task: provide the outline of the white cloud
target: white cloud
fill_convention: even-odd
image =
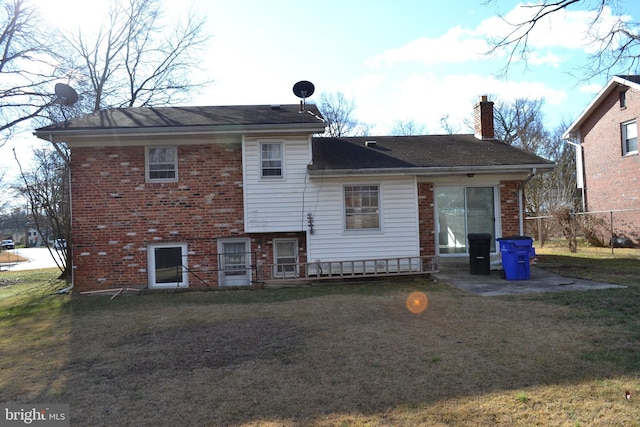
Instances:
[[[609,6],[604,6],[599,16],[595,10],[569,10],[565,9],[553,12],[541,18],[528,34],[527,45],[535,53],[535,49],[561,48],[582,50],[588,53],[593,53],[595,48],[592,42],[594,37],[603,37],[621,21],[631,21],[631,16],[614,16]],[[494,39],[500,39],[513,32],[509,39],[524,35],[527,25],[518,29],[519,24],[525,23],[532,19],[537,12],[545,8],[539,4],[526,3],[517,5],[502,18],[497,16],[484,20],[476,29],[477,34]],[[556,58],[549,56],[554,63]],[[551,5],[546,7],[551,10]]]
[[[385,65],[392,66],[402,62],[418,62],[429,65],[447,63],[460,63],[482,59],[489,48],[484,40],[475,37],[472,31],[464,29],[459,26],[455,26],[442,36],[438,38],[420,38],[412,41],[399,48],[388,50],[366,61],[366,65],[373,66]]]
[[[432,73],[414,73],[389,88],[382,88],[378,91],[370,94],[370,99],[362,98],[357,100],[357,112],[360,119],[376,125],[375,134],[387,134],[396,120],[412,120],[417,124],[426,124],[427,133],[442,133],[441,118],[446,117],[457,133],[472,133],[469,127],[472,117],[474,105],[482,95],[489,95],[490,100],[512,101],[518,98],[539,99],[544,98],[547,105],[557,105],[566,100],[567,94],[562,90],[557,90],[539,82],[508,82],[491,77],[483,77],[475,74],[453,75],[440,77]],[[394,105],[393,111],[389,109],[388,105]]]
[[[593,95],[598,94],[603,88],[604,87],[600,84],[594,84],[596,83],[592,84],[581,85],[578,89],[580,93],[588,94]]]
[[[495,16],[484,20],[474,29],[468,29],[456,26],[440,37],[434,38],[421,37],[394,49],[389,49],[367,60],[366,65],[374,67],[383,65],[391,67],[400,63],[421,63],[427,65],[460,63],[491,59],[487,56],[490,46],[487,40],[500,40],[513,32],[510,38],[524,35],[526,27],[518,28],[517,24],[529,21],[542,6],[530,3],[517,5],[503,17]],[[532,65],[550,65],[557,67],[564,61],[563,57],[550,49],[572,49],[592,53],[602,48],[593,42],[595,37],[601,37],[609,33],[620,21],[631,21],[631,16],[615,16],[609,7],[604,7],[599,17],[594,10],[562,10],[551,13],[540,20],[527,36],[528,60]],[[505,56],[506,50],[495,51],[495,56]],[[520,59],[513,57],[513,62]]]

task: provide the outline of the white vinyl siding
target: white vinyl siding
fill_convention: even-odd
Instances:
[[[306,229],[308,207],[302,199],[308,190],[307,165],[311,162],[310,142],[307,138],[295,139],[283,139],[274,140],[246,139],[243,145],[243,171],[244,193],[245,223],[245,232],[276,232],[301,231]],[[261,146],[264,143],[282,143],[283,162],[282,166],[283,176],[278,179],[263,179],[262,174]]]
[[[378,182],[381,216],[379,229],[357,230],[344,230],[343,186],[347,184],[336,178],[325,178],[315,177],[307,189],[306,206],[314,214],[314,235],[307,235],[307,244],[308,260],[312,262],[317,261],[354,260],[364,259],[419,256],[417,186],[414,177],[377,178]],[[348,185],[370,185],[372,181],[363,179],[359,183],[352,177]]]

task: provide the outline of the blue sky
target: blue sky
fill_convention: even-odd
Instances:
[[[473,103],[484,93],[507,101],[518,97],[545,98],[545,117],[551,127],[574,120],[606,82],[605,77],[585,84],[581,75],[573,75],[586,58],[583,37],[586,27],[585,13],[576,8],[558,14],[555,20],[535,32],[531,39],[533,50],[527,71],[521,64],[514,64],[506,78],[495,77],[506,64],[506,56],[486,57],[486,37],[503,34],[507,28],[497,15],[515,16],[518,2],[501,0],[487,5],[482,1],[457,0],[453,11],[452,2],[434,1],[365,1],[361,0],[310,2],[286,0],[256,1],[244,0],[228,1],[204,0],[196,5],[206,12],[214,39],[206,63],[215,82],[207,93],[193,101],[200,104],[275,103],[297,102],[290,90],[297,80],[310,80],[316,85],[316,93],[340,91],[355,101],[357,118],[375,125],[373,133],[388,133],[396,120],[411,120],[425,125],[428,133],[441,133],[440,118],[448,114],[451,124],[460,132],[468,132],[465,121],[470,116]],[[636,14],[640,15],[640,5],[631,2]]]
[[[450,125],[459,133],[470,133],[467,123],[474,103],[483,94],[506,101],[521,97],[545,99],[545,115],[549,129],[573,121],[607,82],[604,77],[585,83],[578,69],[584,63],[587,53],[584,40],[588,14],[578,6],[554,15],[554,20],[541,25],[531,36],[530,45],[533,49],[527,69],[520,63],[514,64],[505,79],[496,76],[507,63],[504,55],[486,56],[486,37],[501,35],[508,29],[498,14],[514,20],[525,11],[518,2],[503,0],[492,2],[464,0],[446,1],[404,0],[331,0],[319,1],[281,0],[164,0],[170,16],[177,16],[190,4],[207,18],[207,28],[212,36],[210,47],[202,57],[202,66],[214,84],[190,101],[195,105],[270,104],[299,102],[292,92],[292,85],[299,80],[309,80],[315,84],[316,92],[309,102],[315,101],[321,92],[342,92],[356,103],[356,118],[373,125],[372,134],[387,134],[397,120],[411,120],[425,127],[426,133],[443,133],[439,119],[448,115]],[[54,24],[64,22],[69,29],[76,23],[91,26],[99,16],[107,0],[33,0]],[[640,1],[623,2],[631,19],[637,22],[640,17]],[[11,147],[10,142],[2,150],[5,159]],[[24,149],[30,143],[19,142]]]

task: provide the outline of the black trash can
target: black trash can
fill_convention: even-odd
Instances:
[[[470,275],[490,275],[490,251],[492,235],[487,233],[468,233],[469,249]]]

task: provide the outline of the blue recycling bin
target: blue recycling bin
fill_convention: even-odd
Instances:
[[[499,242],[503,268],[505,279],[510,280],[526,280],[530,279],[530,258],[535,257],[535,249],[532,247],[533,239],[527,236],[512,236],[505,238],[497,238],[496,241]]]

